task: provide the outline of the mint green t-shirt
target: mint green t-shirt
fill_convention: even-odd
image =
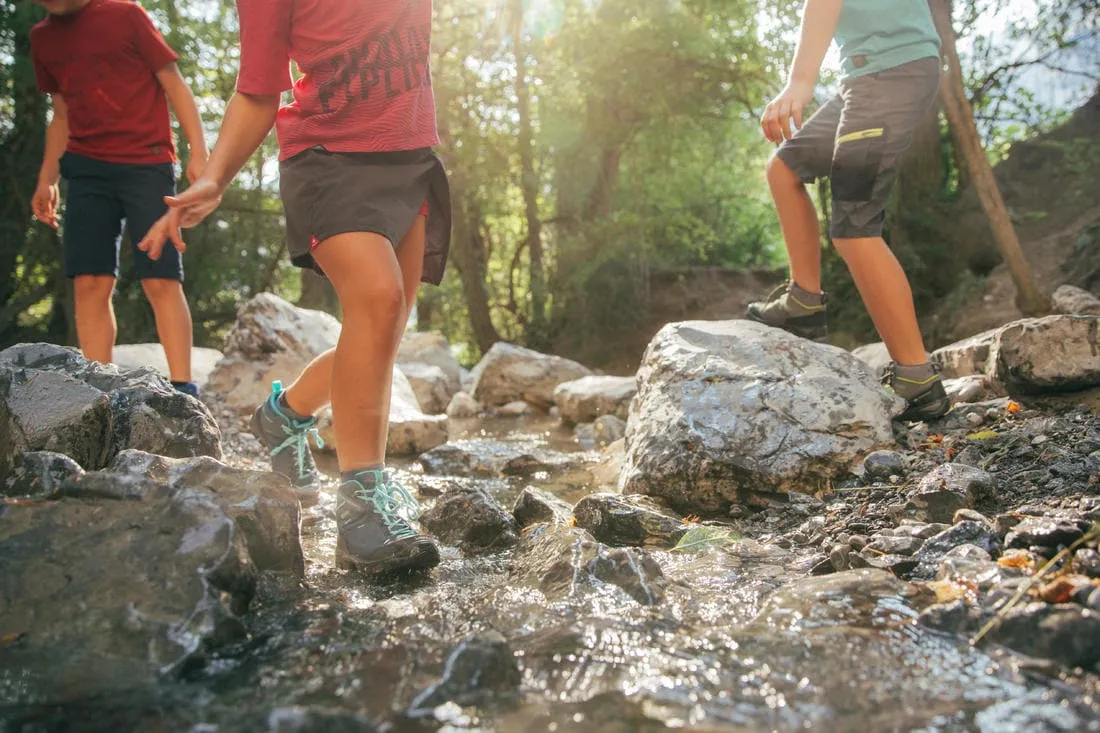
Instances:
[[[839,47],[842,60],[842,79],[878,72],[920,59],[939,56],[940,40],[934,24],[928,0],[844,0],[834,39]]]

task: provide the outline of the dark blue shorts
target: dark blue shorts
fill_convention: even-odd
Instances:
[[[168,210],[163,197],[175,194],[174,170],[171,163],[149,164],[133,164],[106,162],[67,152],[61,159],[61,175],[68,182],[63,219],[64,267],[66,276],[95,275],[118,275],[122,228],[125,221],[133,251],[135,275],[140,279],[148,278],[183,280],[182,262],[179,253],[172,246],[166,246],[159,260],[153,261],[136,247],[149,229]]]

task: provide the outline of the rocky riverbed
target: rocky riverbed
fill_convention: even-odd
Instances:
[[[244,430],[247,410],[209,389],[205,406],[180,403],[152,377],[85,365],[45,346],[0,354],[0,434],[14,437],[0,527],[0,731],[186,731],[190,733],[325,731],[708,731],[783,730],[1100,731],[1100,421],[1089,393],[1000,396],[992,379],[943,420],[927,425],[868,424],[844,402],[885,399],[863,386],[862,366],[841,360],[817,376],[798,365],[815,349],[739,326],[735,338],[692,324],[659,337],[634,395],[625,383],[580,374],[552,377],[556,362],[501,348],[508,360],[529,360],[489,388],[478,382],[499,368],[485,363],[465,380],[470,403],[445,422],[444,443],[394,459],[401,476],[423,502],[423,525],[445,544],[443,563],[429,574],[378,587],[333,568],[332,485],[316,507],[299,508],[285,481],[266,472],[259,444]],[[805,461],[752,463],[753,442],[734,422],[718,441],[707,427],[735,408],[780,431],[784,420],[802,421],[788,439]],[[795,409],[801,389],[813,389],[851,439],[839,445]],[[673,430],[653,427],[679,401],[692,420],[680,453],[657,459]],[[73,398],[47,410],[26,396],[47,381]],[[704,340],[709,358],[658,374],[661,359],[694,354]],[[672,498],[651,477],[699,472]],[[414,445],[443,421],[397,422]],[[767,342],[774,389],[752,354]],[[409,370],[416,401],[423,404],[425,370]],[[645,466],[644,494],[619,492]],[[446,375],[451,407],[463,375]],[[630,403],[625,440],[614,415]],[[179,427],[171,441],[141,427]],[[718,385],[721,401],[692,381]],[[756,441],[766,456],[773,429]],[[782,376],[794,367],[810,385]],[[711,466],[725,460],[728,481]]]

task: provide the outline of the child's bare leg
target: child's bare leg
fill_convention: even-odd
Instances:
[[[402,275],[393,247],[384,237],[371,233],[347,233],[328,238],[314,251],[314,257],[334,285],[343,310],[343,327],[333,360],[331,394],[340,468],[343,472],[380,465],[384,462],[388,425],[388,407],[395,347],[401,333],[406,306]]]
[[[330,402],[333,365],[337,349],[330,349],[314,359],[286,391],[286,400],[290,408],[301,415],[313,414]],[[425,218],[419,216],[396,249],[396,256],[401,270],[404,289],[406,311],[401,325],[402,333],[415,304],[422,270],[425,241]]]
[[[117,334],[117,324],[113,308],[112,297],[115,284],[115,277],[111,275],[79,275],[74,278],[74,300],[76,327],[79,345],[86,359],[106,364],[112,362],[113,348]]]
[[[142,280],[143,290],[154,312],[158,335],[164,350],[169,369],[170,379],[174,382],[190,382],[192,378],[191,364],[193,339],[192,318],[181,283],[177,280],[166,278],[147,278]]]
[[[776,208],[789,258],[791,279],[803,289],[812,293],[821,293],[821,245],[818,215],[804,184],[796,173],[779,156],[772,156],[767,167],[767,179]]]
[[[834,239],[834,245],[848,267],[876,328],[894,361],[901,365],[917,365],[926,363],[928,359],[916,316],[909,282],[902,268],[882,237]]]

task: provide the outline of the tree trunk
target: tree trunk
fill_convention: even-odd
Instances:
[[[942,40],[942,47],[947,69],[941,82],[940,94],[949,123],[983,210],[989,220],[995,241],[1017,287],[1017,305],[1025,315],[1041,315],[1050,311],[1050,300],[1038,286],[1033,272],[1022,251],[1015,231],[981,142],[965,90],[955,43],[950,0],[931,0],[934,18]]]
[[[299,307],[316,310],[324,311],[338,317],[340,316],[339,302],[335,290],[327,279],[314,271],[303,268],[300,272],[300,281],[301,291],[297,303]]]
[[[518,120],[518,148],[521,170],[520,185],[525,205],[526,227],[526,242],[529,259],[530,279],[531,312],[527,330],[527,341],[533,348],[544,349],[547,341],[546,320],[547,285],[544,266],[538,203],[539,180],[535,169],[534,156],[533,129],[530,107],[530,92],[527,77],[526,51],[523,36],[523,0],[512,0],[513,48],[515,59],[515,88]]]

